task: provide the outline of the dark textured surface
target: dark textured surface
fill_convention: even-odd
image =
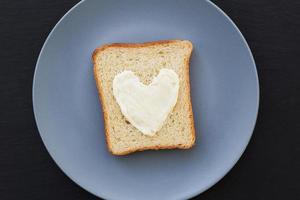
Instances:
[[[252,139],[244,154],[235,167],[217,184],[196,198],[211,200],[226,199],[230,200],[239,199],[298,199],[300,195],[300,125],[299,121],[300,111],[300,51],[298,45],[300,45],[300,1],[282,0],[277,1],[265,0],[257,1],[245,0],[241,1],[235,0],[214,0],[215,3],[229,15],[239,28],[247,40],[255,58],[260,80],[261,97],[259,117]],[[40,50],[48,34],[56,23],[78,0],[62,0],[58,1],[46,0],[41,1],[35,0],[14,1],[0,0],[0,103],[1,107],[0,116],[0,199],[98,199],[82,189],[75,184],[56,166],[43,145],[38,133],[33,116],[31,95],[32,79],[36,61]]]

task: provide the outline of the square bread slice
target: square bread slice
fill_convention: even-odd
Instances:
[[[167,41],[160,41],[136,44],[117,43],[105,45],[94,50],[92,58],[94,65],[94,75],[100,98],[104,117],[106,141],[109,151],[115,155],[125,155],[136,151],[166,149],[189,149],[195,144],[195,134],[193,114],[190,93],[189,70],[189,61],[193,47],[191,42],[186,40],[169,40]],[[143,134],[136,128],[128,122],[121,112],[120,108],[113,94],[113,80],[115,76],[125,70],[132,70],[136,76],[138,76],[141,82],[147,85],[151,83],[153,78],[158,75],[161,68],[173,69],[178,75],[179,79],[179,89],[177,103],[165,121],[163,127],[157,132],[155,136],[147,136]]]

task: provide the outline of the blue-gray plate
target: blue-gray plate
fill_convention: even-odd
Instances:
[[[51,156],[62,170],[75,182],[88,191],[102,198],[128,200],[139,199],[148,200],[161,199],[186,199],[205,191],[219,180],[233,167],[244,151],[250,139],[255,125],[259,102],[259,86],[255,64],[248,45],[236,26],[221,10],[212,3],[204,0],[176,1],[169,0],[141,1],[137,0],[121,1],[87,0],[79,3],[74,7],[59,21],[50,34],[41,51],[36,67],[33,85],[33,102],[35,118],[42,139]],[[103,118],[93,75],[91,56],[94,49],[100,45],[116,42],[134,43],[167,39],[186,39],[192,41],[194,48],[190,64],[191,90],[197,140],[195,146],[189,150],[168,150],[139,152],[126,156],[113,156],[107,151],[104,133]]]

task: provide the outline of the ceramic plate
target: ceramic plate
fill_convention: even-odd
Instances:
[[[81,2],[71,9],[58,23],[51,32],[42,49],[36,67],[33,85],[33,104],[36,121],[42,139],[50,154],[61,169],[75,182],[88,191],[102,198],[127,200],[138,199],[148,200],[159,199],[186,199],[205,191],[223,177],[234,165],[241,156],[251,137],[257,116],[259,101],[259,87],[255,64],[247,43],[233,22],[217,7],[212,2],[195,0],[185,1],[141,1],[137,0],[119,1],[86,0]],[[121,157],[112,155],[107,151],[104,134],[103,118],[93,75],[91,56],[94,49],[100,45],[115,42],[143,42],[167,39],[186,39],[192,41],[194,48],[190,64],[191,90],[197,140],[195,146],[190,150],[173,150],[147,151]]]

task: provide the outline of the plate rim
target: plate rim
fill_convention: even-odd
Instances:
[[[237,26],[229,16],[220,8],[213,2],[209,0],[204,0],[209,4],[215,8],[219,12],[224,16],[237,32],[245,46],[247,51],[250,56],[250,59],[254,69],[254,75],[256,87],[256,102],[255,102],[257,106],[255,112],[255,117],[251,126],[251,133],[248,140],[240,153],[228,168],[224,169],[222,174],[218,177],[205,187],[202,188],[192,193],[184,194],[183,199],[189,199],[201,194],[209,189],[217,183],[227,175],[237,163],[244,153],[252,137],[256,125],[259,112],[260,102],[260,89],[259,78],[255,61],[251,50],[245,38]],[[70,179],[80,187],[86,191],[94,195],[94,196],[106,199],[111,199],[110,197],[104,194],[100,191],[98,194],[87,186],[82,184],[66,170],[60,162],[60,161],[56,160],[52,154],[48,149],[49,149],[40,131],[38,120],[36,113],[35,92],[37,71],[38,71],[40,60],[46,46],[53,33],[62,21],[75,9],[80,5],[87,1],[85,0],[81,0],[69,9],[59,20],[51,30],[43,44],[37,59],[34,71],[32,86],[32,99],[33,111],[35,122],[37,127],[38,133],[41,138],[46,150],[54,162],[63,173]]]

